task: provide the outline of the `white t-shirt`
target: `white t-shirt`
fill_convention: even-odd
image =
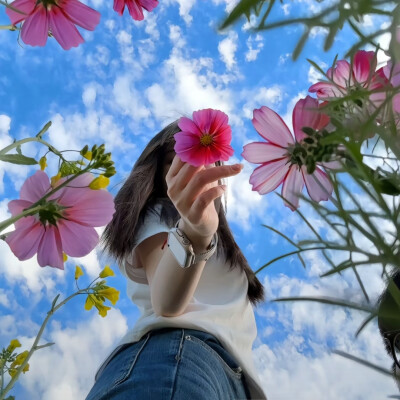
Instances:
[[[252,356],[252,345],[257,335],[257,330],[253,308],[247,297],[248,281],[244,272],[240,268],[229,269],[229,264],[223,259],[217,258],[216,252],[207,262],[193,296],[184,313],[176,317],[165,317],[156,315],[152,307],[149,287],[144,269],[133,252],[132,259],[124,266],[120,266],[120,270],[127,277],[127,294],[140,310],[141,314],[134,326],[123,338],[119,344],[129,343],[137,341],[150,330],[166,327],[196,329],[207,332],[215,336],[237,361],[242,368],[252,399],[266,399],[255,368]],[[137,245],[146,239],[158,233],[169,231],[170,227],[161,222],[159,214],[161,210],[161,206],[157,206],[146,214],[143,224],[136,235]]]

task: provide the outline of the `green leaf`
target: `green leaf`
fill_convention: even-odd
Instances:
[[[3,154],[5,155],[0,155],[0,161],[7,162],[14,164],[25,165],[35,165],[39,163],[33,158],[27,157],[21,154]]]
[[[52,123],[50,120],[49,122],[47,122],[41,130],[37,133],[36,137],[40,139],[41,139],[43,135],[50,127]]]
[[[264,0],[241,0],[237,5],[231,12],[222,24],[220,28],[222,30],[233,24],[243,15],[249,16],[251,12],[252,9],[256,9],[257,5],[261,2],[264,2]]]
[[[292,58],[294,61],[298,58],[304,47],[309,36],[310,31],[307,28],[299,40],[293,52]]]

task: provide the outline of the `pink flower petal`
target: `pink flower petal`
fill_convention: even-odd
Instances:
[[[328,82],[319,82],[315,84],[314,84],[309,88],[309,92],[312,93],[316,93],[317,97],[320,99],[326,99],[334,97],[341,97],[345,94],[342,90],[332,83]]]
[[[283,158],[287,158],[287,149],[278,146],[270,143],[260,142],[254,142],[248,144],[244,146],[241,156],[249,162],[258,164],[280,159]]]
[[[20,192],[20,196],[21,200],[26,200],[34,203],[44,196],[50,188],[50,184],[49,179],[46,173],[42,171],[37,171],[34,175],[30,176],[24,183],[21,188]]]
[[[93,174],[89,173],[85,173],[72,180],[68,185],[60,189],[51,196],[49,198],[50,200],[54,199],[58,199],[58,203],[67,206],[71,206],[75,204],[79,199],[82,196],[87,192],[93,191],[89,187],[89,185],[93,180],[95,178]],[[65,182],[65,181],[71,177],[70,176],[63,178],[58,182],[59,185]]]
[[[352,67],[354,76],[357,82],[364,83],[370,80],[376,68],[377,62],[375,54],[373,51],[369,51],[359,50],[355,55],[353,61],[353,65]]]
[[[62,5],[62,9],[66,15],[70,18],[73,23],[81,27],[90,31],[93,31],[100,22],[100,13],[77,0],[66,0]]]
[[[113,8],[119,15],[123,15],[123,13],[125,6],[125,0],[114,0],[114,4]]]
[[[10,19],[12,24],[15,25],[24,20],[31,14],[34,9],[36,4],[36,0],[17,0],[9,4],[11,6],[23,12],[24,14],[19,13],[14,11],[9,8],[6,8],[6,13]]]
[[[252,190],[257,191],[260,195],[265,194],[270,192],[277,188],[281,184],[289,170],[289,165],[287,159],[280,160],[274,161],[266,163],[255,169],[250,177],[250,182],[253,186]]]
[[[330,195],[332,194],[333,188],[332,184],[327,174],[317,167],[313,174],[308,174],[305,166],[302,166],[302,172],[307,189],[309,195],[311,199],[317,202],[324,200],[328,200]]]
[[[68,50],[72,47],[76,47],[80,44],[84,42],[84,40],[78,31],[74,24],[64,13],[59,7],[52,7],[48,13],[49,19],[49,27],[54,37],[58,42],[64,50]]]
[[[280,116],[275,112],[269,108],[264,106],[259,109],[255,109],[253,112],[253,118],[252,122],[255,128],[260,135],[267,140],[272,143],[285,148],[289,145],[294,143],[294,139],[287,126]]]
[[[211,147],[211,151],[219,154],[219,159],[217,159],[213,161],[210,162],[213,163],[217,161],[228,161],[230,157],[234,154],[234,150],[229,144],[227,145],[216,143],[214,143],[216,144],[209,147]]]
[[[32,216],[30,220],[33,223],[29,223],[24,226],[20,226],[16,228],[16,230],[7,235],[5,240],[16,257],[21,261],[29,259],[38,251],[38,247],[43,236],[45,231],[43,225],[39,222],[34,223],[34,220]]]
[[[140,0],[141,6],[149,12],[150,12],[155,8],[157,7],[158,3],[158,1],[156,0]]]
[[[49,266],[61,269],[64,269],[64,266],[62,250],[61,239],[57,227],[51,225],[47,225],[38,249],[38,262],[41,267]]]
[[[299,142],[308,136],[302,131],[302,127],[309,127],[315,130],[320,130],[324,128],[329,122],[329,117],[322,113],[318,108],[319,104],[318,100],[314,99],[308,96],[304,99],[300,99],[296,104],[293,110],[293,126],[296,139]]]
[[[78,199],[71,208],[65,209],[65,217],[70,220],[77,222],[83,225],[94,227],[104,226],[110,222],[115,211],[114,201],[112,195],[105,190],[90,190],[79,196]]]
[[[144,17],[141,5],[139,4],[138,0],[125,0],[127,6],[129,11],[129,13],[134,20],[140,21],[144,19]]]
[[[224,113],[222,111],[210,109],[206,109],[193,112],[193,121],[199,128],[202,133],[209,133],[215,135],[220,134],[223,129],[225,134],[231,133],[230,127],[228,124],[228,116]]]
[[[299,206],[299,197],[303,189],[304,185],[304,180],[302,174],[297,165],[292,165],[290,168],[288,173],[284,181],[282,188],[282,197],[289,202],[284,201],[284,205],[288,207],[294,212]]]
[[[58,228],[60,235],[62,244],[62,248],[65,253],[70,256],[75,257],[82,257],[86,255],[92,251],[98,243],[99,239],[98,235],[94,228],[85,226],[72,221],[60,220],[58,224]]]
[[[202,133],[197,125],[190,119],[185,117],[181,117],[178,123],[178,127],[180,128],[182,132],[189,133],[190,133],[197,136],[201,136]]]
[[[15,216],[19,214],[25,209],[31,206],[32,204],[33,203],[25,200],[13,200],[8,203],[8,208],[12,215],[13,216]],[[18,221],[14,222],[15,227],[18,228],[23,227],[28,225],[32,225],[36,222],[36,218],[33,216],[28,216],[30,217],[25,217],[18,220]]]
[[[174,135],[176,142],[174,146],[174,150],[176,154],[187,151],[196,146],[200,145],[200,137],[196,136],[191,133],[181,132],[179,132]]]
[[[26,18],[24,24],[22,25],[21,36],[22,41],[27,44],[33,46],[44,46],[47,41],[49,26],[49,22],[47,17],[47,13],[43,6],[37,6],[33,13]]]
[[[341,60],[337,61],[336,66],[333,71],[332,80],[333,78],[334,83],[342,88],[346,88],[354,85],[353,77],[351,67],[349,63],[345,60]]]

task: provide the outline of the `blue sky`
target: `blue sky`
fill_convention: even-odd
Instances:
[[[252,109],[266,105],[280,113],[291,127],[291,112],[297,99],[306,95],[308,88],[318,77],[305,59],[311,58],[324,68],[330,65],[335,55],[343,56],[343,45],[352,40],[347,31],[341,33],[328,53],[321,52],[322,32],[316,31],[297,62],[293,63],[289,57],[300,29],[293,27],[256,35],[249,31],[250,24],[243,21],[225,34],[217,34],[216,28],[226,12],[235,4],[236,0],[166,0],[141,22],[135,22],[126,14],[122,18],[113,12],[111,4],[101,0],[90,0],[87,4],[101,12],[101,23],[94,32],[82,32],[86,43],[65,53],[53,38],[42,49],[17,44],[17,32],[0,31],[0,78],[0,147],[7,145],[12,139],[34,135],[49,119],[54,122],[45,138],[59,149],[81,149],[85,144],[104,143],[113,154],[118,173],[112,178],[110,189],[115,194],[148,140],[168,122],[206,107],[221,109],[229,115],[233,133],[234,161],[239,160],[243,145],[259,139],[251,123]],[[287,295],[328,295],[360,300],[361,294],[353,275],[319,279],[328,266],[318,254],[308,254],[306,271],[296,259],[286,259],[270,267],[258,276],[266,287],[267,301],[256,309],[258,336],[254,346],[255,363],[269,399],[374,399],[397,392],[392,379],[329,353],[333,347],[385,366],[390,366],[375,325],[371,324],[356,341],[354,334],[364,315],[310,303],[272,304],[268,300]],[[55,316],[45,332],[44,340],[57,342],[55,346],[37,352],[31,360],[31,371],[24,376],[14,392],[19,400],[82,399],[90,389],[95,371],[106,354],[135,322],[139,312],[125,295],[125,280],[119,275],[109,282],[121,291],[121,300],[105,319],[83,309],[84,299],[75,299]],[[64,272],[38,266],[35,258],[20,263],[2,241],[0,248],[0,347],[17,336],[25,347],[30,344],[54,296],[61,292],[63,297],[74,290],[74,267],[77,262],[85,268],[87,282],[97,275],[107,261],[98,250],[81,259],[69,259]],[[228,182],[228,217],[237,240],[254,270],[276,256],[292,248],[261,225],[273,225],[296,240],[309,236],[307,229],[276,195],[260,196],[251,190],[248,180],[254,166],[246,163],[242,174]],[[34,168],[0,164],[0,220],[7,218],[7,201],[17,198],[21,184]],[[361,272],[372,298],[376,298],[383,286],[378,270],[371,267]],[[286,4],[279,13],[297,15],[318,3],[309,0]],[[326,228],[304,203],[300,208],[320,232]],[[45,150],[31,145],[24,147],[24,153],[39,158]],[[383,22],[366,18],[365,28],[379,25]],[[49,175],[56,174],[55,160],[49,160]],[[9,24],[4,9],[0,16],[0,24]],[[382,47],[388,44],[388,37],[381,37]]]

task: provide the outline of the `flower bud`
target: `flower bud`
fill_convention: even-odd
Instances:
[[[107,187],[109,183],[109,178],[103,175],[100,175],[92,181],[89,185],[89,186],[92,190],[96,190],[103,189]]]
[[[42,171],[47,167],[47,162],[45,161],[47,161],[45,156],[44,156],[40,158],[39,163],[40,167]]]
[[[93,157],[93,155],[91,151],[87,151],[83,154],[82,155],[83,157],[88,160],[91,161]]]

